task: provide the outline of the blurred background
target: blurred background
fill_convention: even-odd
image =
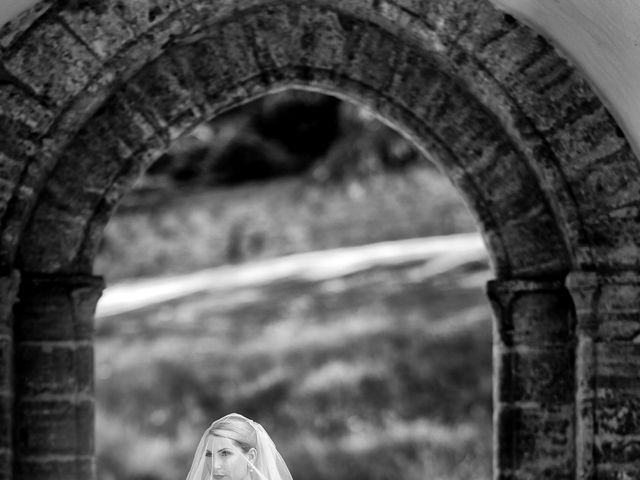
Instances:
[[[196,128],[154,164],[125,199],[107,227],[95,269],[112,286],[136,296],[137,288],[207,271],[210,287],[116,312],[99,307],[96,323],[96,443],[99,480],[178,480],[186,477],[199,437],[213,420],[229,412],[239,412],[263,424],[284,456],[295,480],[490,480],[492,435],[491,315],[483,288],[491,273],[485,251],[477,247],[474,221],[451,184],[410,142],[362,107],[319,93],[289,90],[262,98]],[[408,245],[437,245],[424,256],[408,255]],[[345,268],[345,258],[359,260],[358,266]]]

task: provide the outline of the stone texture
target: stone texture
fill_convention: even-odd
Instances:
[[[32,33],[16,51],[11,53],[4,63],[8,71],[26,85],[30,87],[35,94],[49,104],[56,107],[63,105],[82,90],[88,83],[90,78],[99,65],[98,61],[85,45],[77,41],[60,23],[44,23],[33,29]]]
[[[640,396],[640,378],[637,372],[640,365],[640,346],[637,342],[640,332],[640,323],[637,316],[640,294],[640,277],[637,272],[627,271],[614,274],[606,274],[575,272],[569,277],[569,285],[575,299],[578,323],[579,369],[577,378],[579,387],[577,399],[578,405],[578,437],[586,444],[578,458],[579,471],[602,478],[635,478],[640,451],[637,439],[640,429],[640,423],[637,413]]]
[[[97,11],[91,8],[63,10],[59,15],[61,19],[88,45],[97,56],[104,59],[110,58],[122,48],[128,42],[134,40],[135,34],[132,26],[123,17],[119,12],[128,2],[110,2]]]
[[[104,286],[102,279],[98,277],[44,275],[46,276],[25,276],[22,281],[20,291],[20,301],[15,322],[15,330],[16,340],[20,342],[49,342],[90,341],[93,337],[93,315],[95,306]]]
[[[20,290],[20,302],[16,310],[15,333],[16,382],[15,387],[14,422],[15,439],[14,443],[15,477],[19,479],[48,478],[87,479],[94,474],[94,446],[93,439],[94,417],[93,378],[93,319],[96,303],[104,286],[102,279],[96,277],[68,276],[30,276],[24,276]]]
[[[19,131],[20,125],[27,129],[35,135],[45,133],[53,123],[54,119],[53,113],[39,102],[25,92],[25,90],[12,85],[2,85],[0,88],[0,103],[2,106],[0,113],[1,120],[8,128],[12,123],[17,125],[11,129]]]
[[[60,457],[43,460],[35,459],[29,459],[16,464],[14,476],[14,480],[63,480],[76,479],[81,480],[92,479],[96,477],[96,471],[95,460],[91,457],[72,456],[68,458]]]
[[[192,87],[185,77],[185,73],[172,60],[169,56],[163,56],[146,68],[143,75],[136,76],[129,86],[132,95],[137,94],[138,101],[145,110],[151,112],[160,128],[169,128],[169,140],[174,140],[203,121],[203,112],[191,92]]]
[[[563,479],[573,478],[575,457],[574,387],[575,383],[574,372],[575,356],[573,336],[575,323],[572,301],[561,280],[511,280],[488,282],[488,293],[495,313],[494,366],[495,437],[500,448],[495,452],[494,462],[499,478],[510,479],[532,479],[536,478]]]
[[[14,425],[13,410],[14,388],[14,367],[15,363],[13,341],[13,309],[17,296],[20,277],[18,272],[14,271],[7,275],[0,277],[0,479],[11,479],[11,470],[10,466],[13,458],[13,431]]]
[[[17,463],[23,463],[22,457],[27,457],[27,464],[31,458],[60,455],[77,456],[88,456],[94,453],[93,434],[94,400],[86,401],[69,400],[47,401],[18,401],[17,412],[14,420],[16,436],[15,451]]]

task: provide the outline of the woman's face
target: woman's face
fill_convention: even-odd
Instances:
[[[222,437],[211,435],[207,439],[207,448],[205,452],[205,461],[208,478],[212,478],[216,480],[250,480],[250,473],[251,463],[255,458],[255,448],[246,453],[232,440]]]

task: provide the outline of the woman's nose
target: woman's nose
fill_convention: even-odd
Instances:
[[[214,470],[218,470],[222,468],[222,463],[220,459],[219,458],[215,458],[214,461]]]

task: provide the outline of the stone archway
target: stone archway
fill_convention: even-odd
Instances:
[[[448,174],[474,212],[492,258],[496,279],[488,287],[496,315],[495,478],[616,478],[617,472],[638,473],[635,459],[640,382],[626,365],[637,365],[640,353],[633,341],[640,329],[631,314],[637,309],[639,166],[622,133],[583,78],[542,38],[483,1],[290,1],[103,0],[96,2],[41,3],[1,31],[0,124],[6,133],[0,140],[1,196],[0,260],[3,295],[2,433],[0,437],[0,478],[90,478],[93,474],[93,418],[91,317],[103,283],[91,275],[91,265],[102,229],[136,177],[175,139],[200,122],[266,93],[292,86],[336,94],[363,103],[410,138]]]

